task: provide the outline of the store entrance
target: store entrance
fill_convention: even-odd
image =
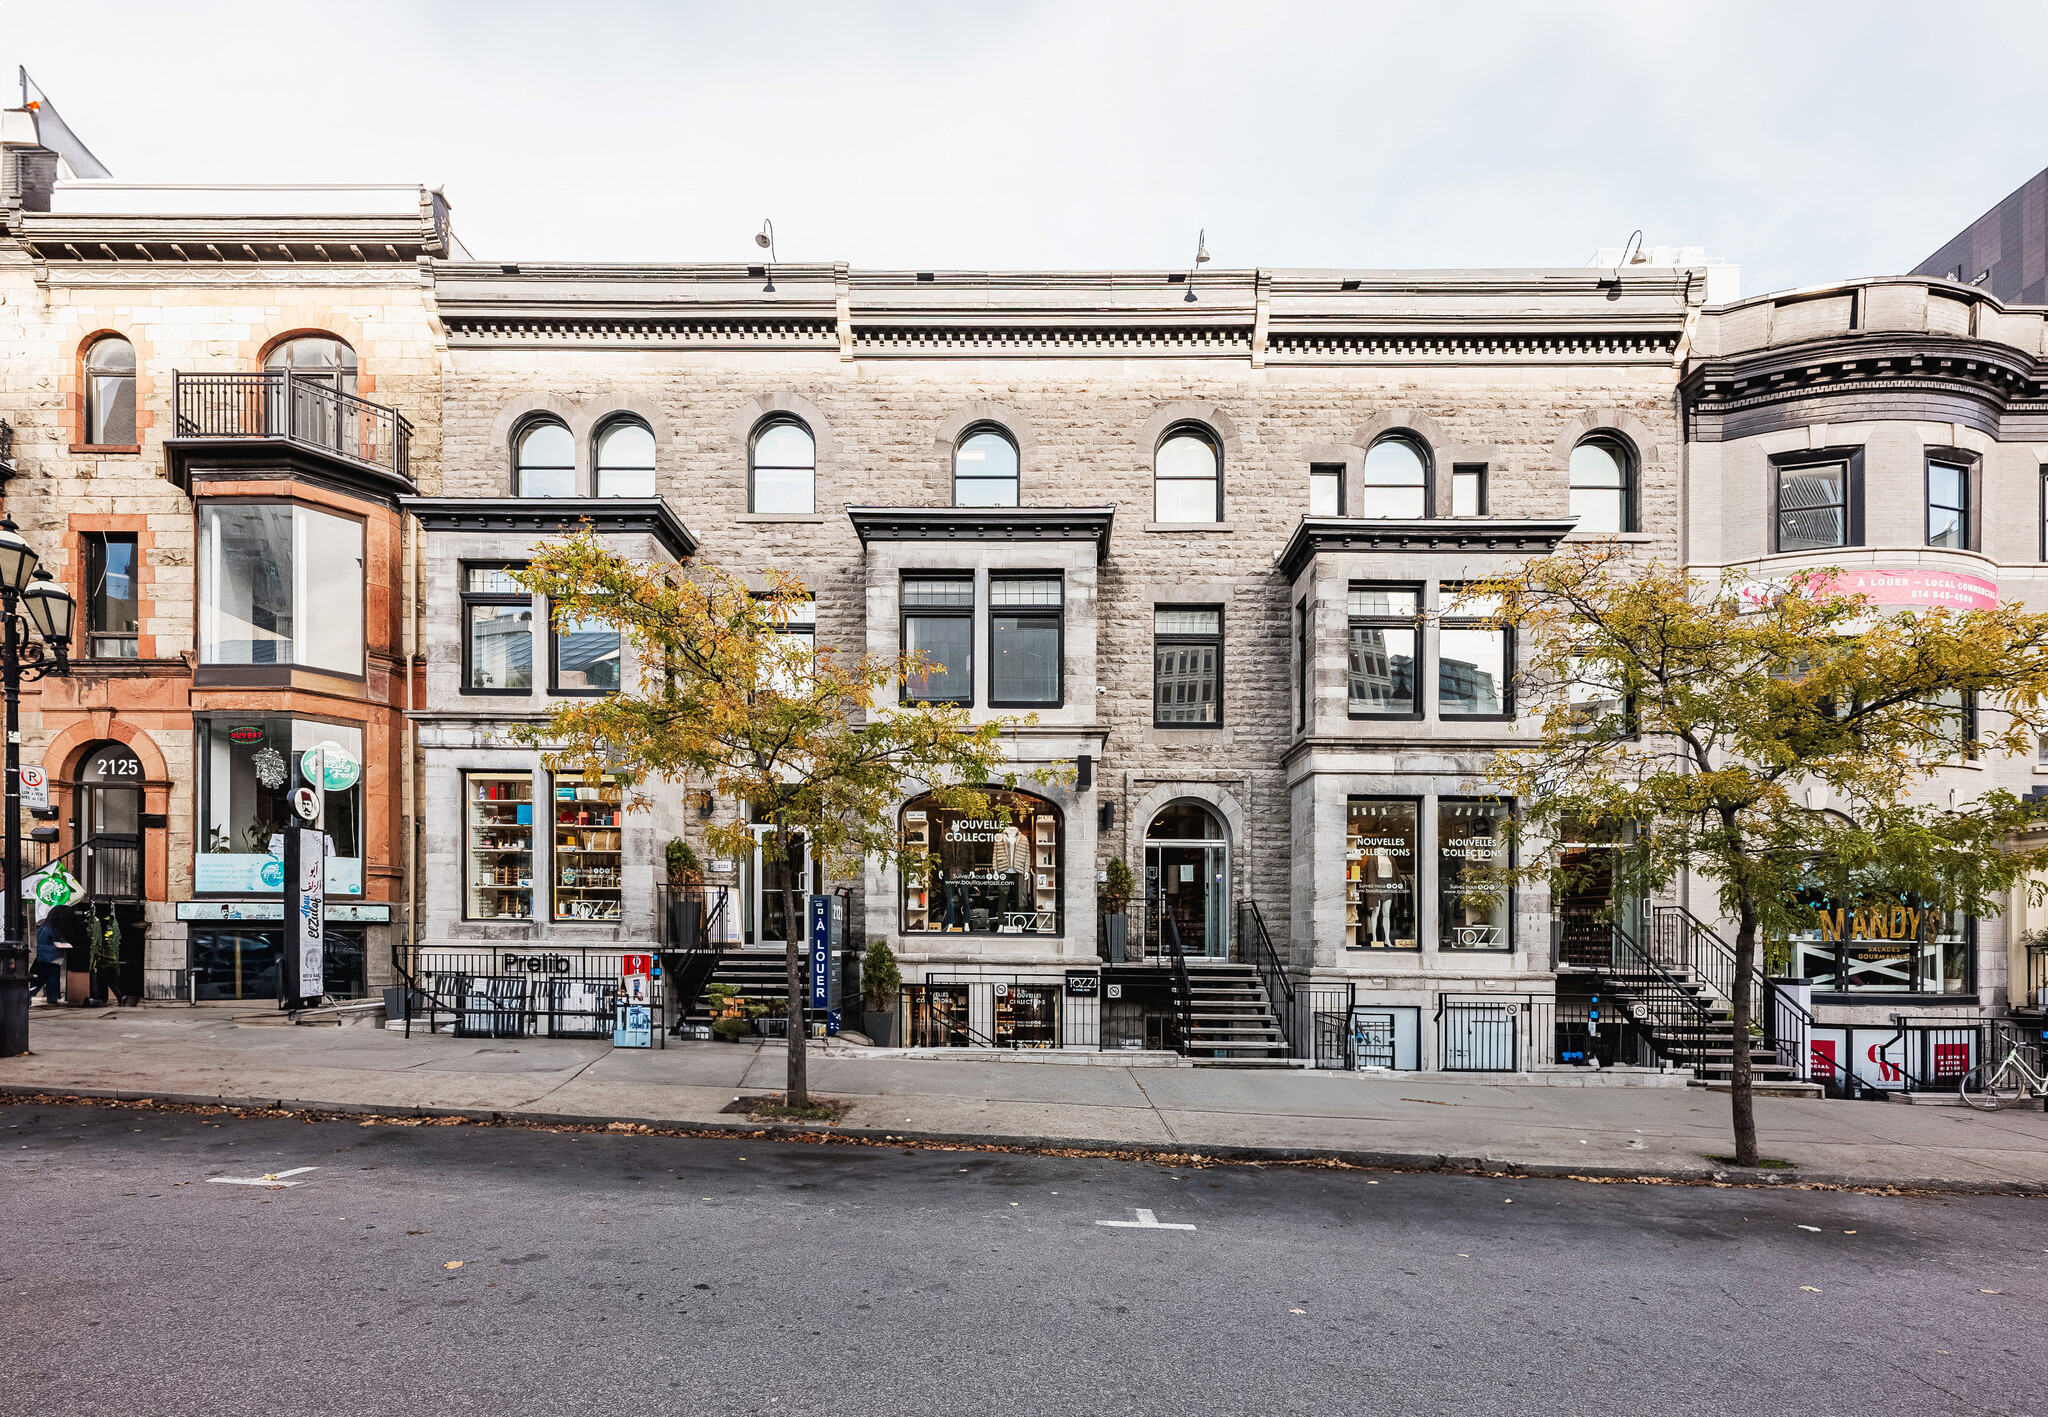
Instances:
[[[755,845],[748,861],[744,863],[741,896],[743,944],[750,947],[782,947],[790,938],[783,891],[790,873],[789,862],[775,846],[773,826],[758,824],[750,827]],[[799,912],[806,894],[822,892],[822,876],[805,843],[801,873],[795,885]],[[801,938],[802,921],[796,923]]]
[[[1172,918],[1182,950],[1189,957],[1227,958],[1229,953],[1229,871],[1228,842],[1221,822],[1202,804],[1183,801],[1163,807],[1148,827],[1146,849],[1146,952],[1156,957],[1169,951],[1160,926],[1163,919]]]
[[[1562,931],[1560,949],[1560,963],[1581,968],[1606,968],[1611,962],[1612,850],[1604,846],[1571,845],[1563,849],[1559,864],[1567,883],[1558,900]]]

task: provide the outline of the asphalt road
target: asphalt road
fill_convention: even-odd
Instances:
[[[12,1243],[0,1252],[0,1410],[26,1414],[575,1413],[1456,1413],[2033,1414],[2048,1410],[2048,1201],[1903,1197],[1239,1167],[1182,1167],[1051,1157],[453,1127],[401,1127],[77,1107],[0,1107],[0,1208]]]

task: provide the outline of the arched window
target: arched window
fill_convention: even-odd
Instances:
[[[1579,443],[1572,453],[1570,464],[1570,512],[1579,519],[1575,530],[1580,533],[1615,534],[1635,531],[1634,461],[1628,446],[1612,435],[1594,434]]]
[[[516,495],[523,497],[571,497],[575,495],[574,441],[567,427],[553,418],[531,421],[519,431],[515,439]]]
[[[1060,934],[1063,920],[1063,835],[1060,815],[1052,803],[1028,793],[981,788],[992,809],[985,815],[973,815],[945,806],[929,795],[911,799],[902,810],[905,847],[924,854],[922,866],[903,871],[903,930],[907,933]]]
[[[91,750],[80,762],[76,777],[78,791],[76,820],[80,873],[89,894],[101,898],[138,898],[142,895],[139,848],[144,775],[138,756],[124,744],[108,741]]]
[[[956,446],[954,458],[954,505],[961,507],[1014,507],[1019,505],[1019,456],[1017,448],[1006,433],[990,425],[969,430]]]
[[[815,511],[816,449],[814,437],[808,428],[796,419],[782,418],[764,423],[754,434],[750,462],[750,511],[762,514],[806,514]]]
[[[1155,520],[1161,522],[1203,523],[1223,520],[1221,452],[1212,433],[1197,425],[1181,425],[1169,431],[1155,454]]]
[[[128,446],[136,444],[136,355],[131,342],[118,336],[110,336],[94,341],[86,356],[86,415],[85,442],[94,446]]]
[[[1420,519],[1431,515],[1430,466],[1427,453],[1417,441],[1401,434],[1380,439],[1369,449],[1364,463],[1360,516],[1370,519]]]
[[[288,340],[273,348],[265,360],[265,371],[286,371],[327,384],[338,392],[352,395],[357,392],[357,359],[355,351],[346,343],[331,336],[305,336]]]
[[[651,430],[637,419],[625,418],[608,423],[599,434],[596,444],[596,495],[600,497],[652,498],[656,495],[655,470],[655,441]]]

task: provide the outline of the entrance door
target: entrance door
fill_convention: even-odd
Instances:
[[[741,892],[744,944],[750,946],[781,946],[790,939],[783,889],[788,875],[788,862],[772,847],[773,828],[766,825],[750,826],[756,844],[746,867]],[[806,843],[801,876],[795,885],[799,911],[803,910],[802,897],[821,888],[817,868]],[[801,937],[802,921],[796,924]]]
[[[1161,920],[1171,917],[1186,956],[1222,959],[1229,957],[1229,852],[1223,825],[1207,807],[1194,802],[1178,802],[1161,809],[1148,828],[1146,850],[1146,924],[1148,953],[1161,956],[1170,950],[1161,930]]]
[[[90,752],[81,763],[76,780],[78,799],[75,823],[80,878],[89,898],[98,900],[134,900],[142,897],[140,814],[142,803],[142,766],[134,753],[119,743],[107,743]]]

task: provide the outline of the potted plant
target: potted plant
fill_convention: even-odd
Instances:
[[[1120,857],[1111,857],[1105,873],[1106,878],[1102,893],[1106,938],[1111,964],[1125,963],[1128,929],[1127,905],[1134,889],[1131,871]]]
[[[705,989],[705,995],[712,1018],[712,1030],[715,1037],[725,1041],[735,1042],[753,1032],[755,1017],[766,1011],[763,1006],[744,999],[735,985],[716,981]]]
[[[884,940],[870,941],[862,962],[862,1031],[878,1046],[895,1047],[897,1007],[902,981],[897,959]]]

